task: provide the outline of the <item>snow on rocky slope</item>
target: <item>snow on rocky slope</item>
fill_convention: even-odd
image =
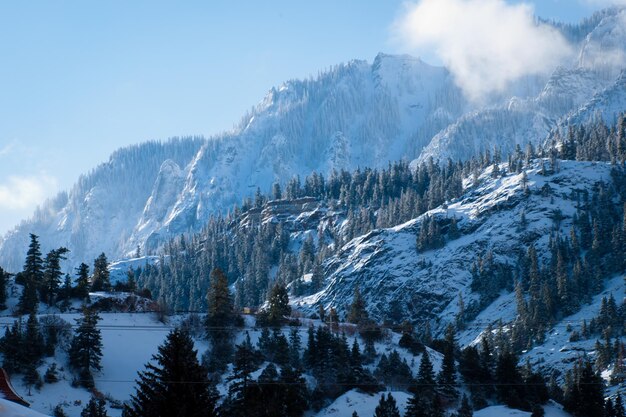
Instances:
[[[590,190],[600,181],[610,183],[611,165],[603,163],[561,161],[558,172],[541,175],[541,163],[538,159],[530,168],[526,169],[528,193],[524,192],[523,173],[493,178],[489,167],[478,179],[477,185],[468,179],[465,183],[466,191],[462,197],[402,225],[392,228],[375,230],[348,243],[334,256],[325,263],[326,284],[323,290],[313,295],[294,299],[292,303],[299,309],[311,313],[315,311],[319,303],[337,308],[344,315],[352,301],[355,288],[359,288],[372,317],[379,321],[389,318],[388,306],[391,300],[399,304],[401,317],[395,318],[413,320],[417,317],[430,320],[435,330],[441,331],[449,323],[453,322],[459,310],[458,298],[461,293],[467,307],[479,299],[470,289],[471,279],[470,268],[479,257],[491,250],[496,261],[514,263],[519,253],[526,253],[529,244],[535,242],[538,253],[546,253],[550,234],[556,230],[553,215],[559,209],[562,217],[559,227],[561,235],[569,233],[577,203],[572,199],[573,191]],[[435,216],[444,231],[452,218],[456,217],[461,234],[458,239],[447,242],[443,248],[417,253],[416,238],[422,223],[428,216]],[[505,321],[515,317],[515,305],[511,296],[503,293],[501,297],[476,318],[477,322],[490,322],[500,318]],[[475,333],[460,341],[468,343],[484,328],[470,325]],[[521,226],[522,212],[526,219],[526,227]]]

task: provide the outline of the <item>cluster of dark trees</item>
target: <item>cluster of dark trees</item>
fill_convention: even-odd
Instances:
[[[72,299],[77,299],[89,301],[89,291],[108,291],[112,289],[109,278],[108,262],[104,252],[94,260],[94,269],[93,274],[89,276],[89,266],[83,262],[76,270],[76,276],[74,280],[69,274],[63,274],[61,264],[70,250],[64,247],[51,250],[43,258],[39,241],[38,235],[30,234],[30,241],[24,265],[23,270],[15,275],[15,283],[22,285],[22,291],[20,295],[16,313],[21,314],[36,313],[40,302],[44,303],[49,306],[57,306],[63,311],[68,308]],[[0,309],[6,309],[7,291],[11,275],[0,267]],[[135,281],[131,280],[130,285],[135,286]]]
[[[20,317],[15,321],[11,327],[7,328],[3,336],[0,340],[0,352],[3,358],[2,367],[11,374],[22,373],[25,384],[30,387],[40,387],[43,382],[52,383],[57,381],[56,364],[51,365],[46,372],[43,381],[37,369],[43,362],[43,357],[54,357],[58,346],[67,350],[70,368],[76,372],[76,377],[73,384],[90,388],[94,387],[93,372],[101,369],[100,362],[102,355],[102,345],[100,331],[97,327],[99,317],[95,311],[85,308],[82,317],[78,319],[73,334],[71,330],[72,326],[57,316],[49,315],[38,319],[34,313],[30,314],[25,324]],[[68,347],[66,343],[59,343],[66,340],[70,342]]]

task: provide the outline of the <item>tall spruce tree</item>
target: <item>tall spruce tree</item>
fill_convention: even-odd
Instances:
[[[26,258],[22,275],[23,286],[23,290],[19,300],[18,307],[20,312],[24,314],[28,314],[32,312],[36,312],[38,303],[38,287],[42,285],[43,275],[43,260],[37,235],[31,233],[29,247]]]
[[[207,379],[206,371],[198,362],[197,355],[192,338],[186,331],[176,328],[169,333],[165,341],[158,349],[158,353],[152,356],[152,361],[145,365],[145,370],[139,372],[136,392],[124,409],[123,417],[209,417],[216,416],[216,405],[217,395]]]
[[[92,371],[101,371],[102,343],[102,339],[100,331],[97,326],[100,319],[98,313],[84,307],[82,317],[76,320],[77,328],[69,350],[69,361],[72,368],[77,371],[80,385],[89,388],[94,386]]]
[[[207,295],[207,299],[208,309],[205,321],[205,328],[207,336],[211,344],[211,349],[208,354],[208,361],[207,365],[210,371],[221,371],[225,370],[227,363],[232,359],[233,351],[233,337],[236,315],[232,298],[228,285],[228,279],[224,272],[220,269],[215,269],[211,272],[210,279],[210,286]]]
[[[268,301],[269,307],[268,305],[267,315],[268,323],[273,326],[278,326],[283,322],[285,317],[288,317],[291,313],[291,308],[289,304],[289,298],[287,290],[284,283],[279,280],[272,288]]]
[[[361,294],[359,287],[357,286],[354,291],[353,300],[346,320],[351,323],[359,325],[369,320],[369,316],[365,308],[365,303]]]
[[[89,267],[86,263],[81,263],[76,269],[77,278],[76,279],[76,288],[75,293],[77,297],[88,302],[90,301],[89,298],[90,285],[89,278]]]
[[[453,326],[449,325],[446,330],[446,334],[444,348],[444,355],[441,370],[437,378],[440,393],[447,398],[452,400],[457,398],[458,394],[456,390],[456,378],[455,355],[456,347],[455,334],[455,330]]]
[[[2,367],[9,373],[19,372],[23,367],[25,361],[24,350],[24,338],[21,318],[14,321],[13,325],[9,328],[7,328],[4,335],[0,340],[0,351],[3,355],[3,363]]]
[[[58,295],[61,282],[62,273],[61,266],[61,261],[66,259],[65,254],[69,252],[68,248],[62,247],[60,248],[51,250],[46,256],[44,263],[43,283],[40,287],[40,296],[41,300],[49,305],[53,305]]]
[[[0,266],[0,310],[6,309],[7,293],[7,288],[9,281],[10,275],[7,271],[6,273]]]
[[[435,390],[436,386],[432,362],[427,351],[423,351],[415,384],[411,389],[412,394],[407,403],[407,407],[405,417],[431,417],[437,414],[433,406],[437,398]]]
[[[110,273],[108,267],[108,261],[106,255],[102,252],[94,261],[94,269],[92,279],[92,291],[108,291],[111,289],[110,278]]]
[[[242,343],[236,346],[232,374],[228,379],[231,383],[229,387],[229,397],[227,403],[227,415],[238,416],[247,416],[246,411],[250,408],[252,399],[250,393],[250,388],[253,382],[251,374],[259,368],[259,354],[254,348],[251,342],[249,334],[246,332],[246,338]]]
[[[31,313],[26,324],[26,330],[22,346],[24,350],[23,353],[25,362],[37,366],[40,362],[45,350],[45,343],[41,332],[41,328],[37,316],[33,313]]]

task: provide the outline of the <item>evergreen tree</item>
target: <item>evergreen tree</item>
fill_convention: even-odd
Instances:
[[[290,331],[289,337],[290,365],[296,369],[300,369],[302,365],[301,361],[300,352],[302,345],[301,340],[300,333],[298,328],[293,327]]]
[[[3,368],[9,373],[20,372],[25,361],[24,354],[24,340],[21,319],[14,321],[13,325],[9,328],[7,328],[4,335],[0,340],[0,351],[3,355]]]
[[[85,407],[81,412],[81,417],[108,417],[105,406],[106,404],[104,399],[92,396],[89,401]]]
[[[223,371],[228,363],[232,358],[233,352],[233,327],[236,321],[236,315],[233,300],[228,285],[228,281],[227,277],[221,269],[215,269],[211,272],[210,279],[210,286],[207,295],[207,301],[208,309],[205,321],[205,327],[208,338],[211,343],[211,347],[208,366],[211,371]]]
[[[89,267],[86,263],[81,263],[78,268],[76,268],[77,277],[76,282],[76,296],[81,299],[89,302],[89,293],[90,289],[89,274]]]
[[[441,370],[437,378],[437,382],[439,386],[439,390],[441,394],[449,399],[456,399],[458,394],[456,390],[456,378],[455,355],[456,346],[455,335],[455,331],[453,326],[449,325],[446,330],[446,334],[444,348],[444,355]]]
[[[47,254],[44,263],[43,283],[40,287],[40,299],[49,305],[53,305],[58,295],[61,283],[62,272],[60,262],[66,259],[65,254],[70,251],[64,247],[52,250]]]
[[[228,280],[226,275],[221,269],[217,268],[211,272],[210,283],[210,287],[207,296],[207,301],[208,309],[205,324],[207,329],[207,333],[212,340],[215,336],[222,337],[215,332],[216,328],[221,328],[233,326],[235,321],[235,316],[234,305],[228,285]]]
[[[26,363],[24,365],[25,369],[23,371],[24,375],[22,380],[29,390],[27,395],[31,395],[31,388],[34,386],[38,388],[42,385],[41,378],[37,370],[36,366],[32,363]]]
[[[396,404],[395,398],[388,392],[386,399],[384,392],[380,398],[379,402],[375,410],[374,417],[400,417],[399,409]]]
[[[247,411],[251,406],[252,399],[249,392],[252,381],[251,374],[258,369],[258,354],[251,343],[249,334],[246,331],[246,339],[240,344],[236,346],[232,375],[228,379],[231,383],[229,387],[228,414],[235,416],[245,416]]]
[[[604,397],[603,399],[604,384],[602,378],[594,371],[590,362],[587,361],[583,364],[578,382],[578,389],[580,396],[577,402],[577,407],[573,411],[574,415],[579,416],[598,416],[602,415],[604,408]]]
[[[139,372],[136,392],[125,407],[123,415],[127,417],[207,417],[216,416],[216,395],[207,378],[205,369],[198,362],[197,355],[192,338],[186,331],[176,328],[169,333],[165,341],[158,349],[158,353],[152,356],[152,361],[145,365],[145,370]]]
[[[282,416],[289,417],[298,417],[302,415],[307,408],[308,400],[307,402],[308,393],[305,379],[303,377],[300,371],[289,366],[284,366],[281,371],[280,377],[282,404]]]
[[[24,287],[18,303],[18,308],[21,313],[28,314],[37,310],[38,301],[39,301],[37,292],[39,287],[42,283],[43,277],[43,263],[38,236],[31,233],[29,247],[26,258],[22,275],[22,279]]]
[[[96,327],[100,318],[97,312],[85,308],[81,318],[76,319],[77,328],[68,353],[71,367],[78,372],[79,380],[80,385],[90,388],[94,386],[92,371],[101,371],[101,365],[100,363],[102,355],[102,340],[100,330]]]
[[[435,388],[436,387],[433,366],[428,353],[425,350],[421,358],[415,385],[411,388],[412,394],[407,403],[407,407],[405,417],[429,417],[434,416],[435,412],[433,405],[436,399]]]
[[[289,305],[289,298],[287,290],[284,284],[279,281],[272,288],[268,301],[269,307],[268,305],[267,316],[268,324],[275,326],[281,324],[283,320],[291,314],[291,308]]]
[[[93,272],[91,290],[94,291],[111,291],[110,277],[110,273],[108,267],[108,261],[106,255],[102,252],[94,261],[94,270]]]
[[[0,266],[0,310],[6,309],[7,292],[7,288],[9,281],[10,275],[7,271],[6,273]]]
[[[70,305],[70,301],[72,296],[73,287],[72,289],[72,280],[70,275],[66,273],[63,285],[59,293],[58,299],[62,301],[60,308],[62,312],[67,311]]]
[[[359,325],[363,323],[369,319],[368,314],[365,308],[365,302],[362,297],[359,287],[355,287],[353,299],[346,321]]]
[[[518,362],[516,355],[507,350],[503,352],[498,356],[495,375],[495,380],[497,388],[498,398],[501,402],[512,408],[522,409],[527,408],[524,398],[525,395],[523,391],[524,382],[521,374],[517,366]]]
[[[22,345],[24,350],[23,353],[24,360],[26,364],[32,364],[38,366],[44,353],[45,345],[41,331],[39,322],[35,314],[31,313],[27,321],[25,336]]]

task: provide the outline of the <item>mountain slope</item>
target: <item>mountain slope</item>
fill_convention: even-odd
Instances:
[[[325,264],[326,286],[320,293],[296,299],[292,303],[305,311],[316,312],[318,302],[327,307],[335,307],[341,313],[346,313],[351,303],[355,288],[359,287],[370,314],[377,321],[391,319],[396,321],[421,319],[430,321],[436,329],[443,330],[448,323],[454,322],[459,311],[458,298],[461,293],[466,305],[479,304],[480,296],[471,289],[472,278],[471,267],[479,258],[491,251],[495,263],[514,265],[520,254],[526,253],[528,246],[534,244],[538,253],[549,253],[548,247],[550,236],[556,233],[568,235],[577,208],[572,196],[580,192],[591,192],[598,183],[611,183],[611,165],[604,163],[561,161],[560,172],[545,176],[541,174],[542,166],[539,162],[522,173],[492,178],[490,167],[478,179],[479,185],[475,186],[467,179],[465,195],[445,208],[438,208],[400,226],[388,229],[379,229],[357,238],[348,243]],[[457,219],[460,237],[449,241],[441,248],[417,253],[416,242],[420,229],[430,216],[436,218],[444,235],[453,217]],[[496,318],[512,319],[516,314],[514,305],[512,310],[500,311]],[[390,312],[387,307],[395,302],[400,306],[400,312]],[[557,229],[553,220],[556,211],[561,217]],[[526,224],[522,225],[523,216]]]

